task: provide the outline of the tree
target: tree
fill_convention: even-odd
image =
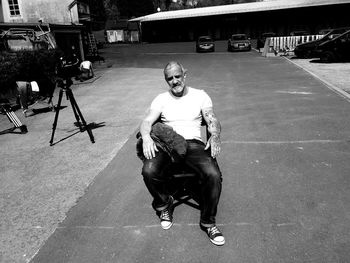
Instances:
[[[106,16],[106,19],[109,20],[116,20],[119,15],[117,4],[117,0],[104,0],[103,3]]]
[[[138,17],[139,16],[147,15],[154,12],[154,6],[152,2],[152,0],[141,0],[143,1],[137,0],[118,0],[117,3],[117,7],[119,11],[120,16],[126,18]]]
[[[93,30],[98,30],[103,29],[106,21],[106,9],[104,8],[104,4],[102,1],[98,0],[89,0],[90,11],[92,19],[95,23],[93,23],[94,26]]]
[[[170,10],[177,9],[193,8],[198,7],[205,7],[222,5],[235,4],[244,3],[255,2],[259,2],[264,0],[173,0],[172,2],[169,7]],[[171,2],[168,0],[164,0],[162,1]]]

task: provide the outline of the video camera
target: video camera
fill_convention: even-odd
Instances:
[[[79,74],[79,59],[75,56],[71,56],[73,57],[69,58],[62,56],[61,58],[60,56],[58,63],[57,62],[56,73],[57,77],[61,78],[66,80],[76,76]]]

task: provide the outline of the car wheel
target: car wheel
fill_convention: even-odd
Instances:
[[[330,51],[325,51],[327,52],[323,52],[320,59],[322,61],[320,62],[328,63],[333,62],[335,61],[335,57],[334,53]]]

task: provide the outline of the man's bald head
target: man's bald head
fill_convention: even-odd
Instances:
[[[185,75],[186,71],[182,65],[178,62],[174,61],[171,61],[167,63],[164,69],[164,75],[166,75],[166,72],[173,68],[180,68],[183,74]]]

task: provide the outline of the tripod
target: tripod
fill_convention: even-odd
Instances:
[[[12,131],[17,128],[19,128],[22,134],[28,133],[27,126],[21,123],[21,122],[13,110],[8,100],[0,100],[0,113],[5,113],[11,123],[13,123],[14,127],[13,128],[6,130],[8,131]]]
[[[55,132],[57,125],[58,118],[62,100],[63,94],[65,92],[68,100],[70,101],[77,124],[81,132],[87,131],[91,142],[94,143],[94,138],[90,127],[87,125],[85,120],[81,112],[75,99],[72,91],[70,88],[71,84],[72,86],[72,81],[69,77],[65,79],[59,79],[57,85],[60,88],[58,102],[56,110],[55,118],[54,119],[51,138],[50,142],[50,146],[52,146]]]

